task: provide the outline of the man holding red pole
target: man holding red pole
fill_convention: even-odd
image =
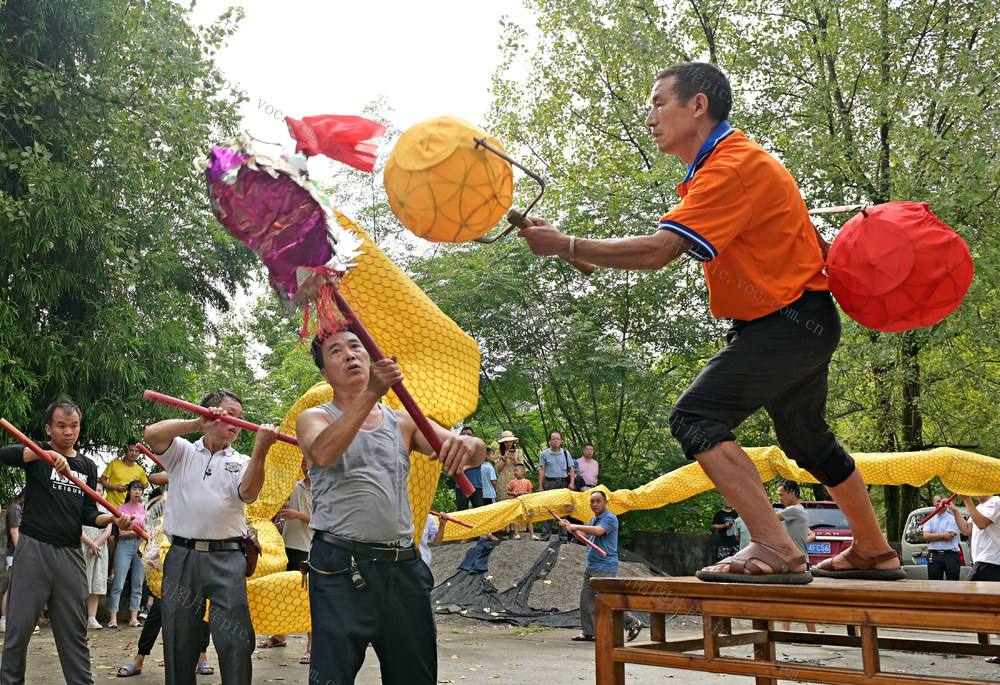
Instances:
[[[310,467],[314,507],[310,527],[315,531],[309,558],[309,589],[314,643],[322,647],[312,654],[309,682],[351,685],[363,663],[369,641],[379,656],[382,682],[388,685],[429,685],[437,682],[436,635],[430,600],[433,579],[413,539],[414,529],[407,487],[411,450],[430,455],[435,452],[408,412],[393,410],[379,401],[391,387],[404,379],[394,358],[372,362],[360,339],[351,331],[317,335],[312,344],[313,359],[334,392],[332,401],[304,411],[297,419],[297,438]],[[468,467],[481,465],[485,457],[485,442],[473,436],[458,436],[432,422],[434,433],[443,443],[436,456],[451,477]]]
[[[201,643],[201,627],[207,600],[211,600],[209,623],[218,654],[223,684],[250,685],[252,678],[251,656],[255,638],[246,591],[246,563],[241,540],[246,533],[245,504],[255,501],[264,483],[266,454],[279,435],[276,426],[266,424],[259,427],[252,457],[240,454],[231,447],[241,429],[211,416],[227,415],[243,418],[243,401],[230,391],[218,390],[204,396],[199,404],[212,412],[189,420],[165,420],[145,428],[145,440],[166,467],[170,488],[163,523],[164,533],[171,538],[171,546],[165,558],[161,590],[166,685],[194,684]],[[192,443],[180,436],[203,431],[203,437]]]
[[[612,578],[617,577],[619,561],[617,552],[619,523],[617,517],[607,509],[608,501],[604,490],[590,490],[590,507],[594,515],[586,525],[573,524],[565,519],[559,519],[559,525],[568,532],[574,532],[588,536],[589,541],[603,552],[593,548],[588,551],[587,563],[580,598],[580,617],[582,633],[570,639],[577,641],[594,641],[596,633],[595,626],[595,593],[590,583],[591,578]],[[643,627],[643,623],[629,612],[624,613],[624,622],[627,633],[627,642],[636,639]]]
[[[54,468],[30,449],[20,444],[0,448],[0,463],[25,469],[27,501],[20,529],[19,541],[14,553],[16,562],[11,571],[6,630],[0,674],[1,685],[22,685],[25,681],[26,658],[29,641],[42,610],[47,605],[63,675],[67,683],[93,684],[86,630],[86,570],[80,546],[82,526],[105,527],[114,520],[123,531],[131,529],[131,517],[126,515],[116,520],[111,514],[99,514],[95,502],[67,477],[70,473],[93,489],[98,483],[97,464],[75,449],[82,418],[80,408],[66,398],[50,404],[45,413],[45,430],[50,440],[35,443],[53,458]]]

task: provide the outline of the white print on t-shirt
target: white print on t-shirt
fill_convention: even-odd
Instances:
[[[53,468],[50,472],[51,489],[76,494],[83,494],[82,489],[67,477],[61,474]],[[71,470],[71,473],[78,479],[85,482],[86,474],[81,473]]]
[[[225,465],[225,471],[232,473],[236,473],[240,471],[242,464],[237,461],[228,461]]]

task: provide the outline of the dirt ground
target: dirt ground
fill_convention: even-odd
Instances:
[[[593,643],[572,643],[569,638],[578,631],[562,629],[517,629],[456,616],[441,616],[438,622],[439,683],[490,684],[494,683],[564,685],[595,682]],[[926,675],[940,674],[941,684],[959,676],[1000,681],[1000,668],[986,664],[980,659],[958,658],[932,654],[913,655],[883,650],[883,669]],[[89,632],[95,683],[117,679],[114,672],[135,653],[140,629],[124,628]],[[287,647],[254,652],[254,683],[308,683],[308,668],[297,663],[305,648],[305,635],[292,635]],[[627,665],[626,682],[668,682],[696,685],[753,684],[751,677],[729,676]],[[50,628],[45,627],[31,641],[26,683],[62,683],[62,679]],[[860,657],[854,650],[807,646],[781,645],[778,652],[787,663],[810,663],[860,667]],[[163,683],[162,644],[158,643],[144,665],[143,673],[129,682],[137,683]],[[668,622],[668,638],[701,633],[699,621],[685,617],[676,617]],[[371,649],[357,682],[365,685],[380,682],[377,659]],[[750,646],[725,649],[726,655],[750,657]],[[212,676],[198,678],[199,685],[222,683],[218,673]],[[967,640],[969,635],[941,633],[957,640]],[[210,662],[217,665],[214,644],[209,651]],[[883,635],[912,635],[904,631],[884,631]],[[840,630],[844,628],[820,625],[820,629]]]

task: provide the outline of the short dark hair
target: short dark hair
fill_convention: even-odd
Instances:
[[[674,77],[674,91],[681,103],[686,103],[695,95],[700,92],[707,96],[709,104],[709,113],[715,120],[720,122],[727,119],[730,113],[732,104],[732,92],[728,78],[719,68],[712,64],[700,62],[683,62],[664,69],[657,77],[657,81]]]
[[[140,480],[136,479],[131,482],[128,485],[126,492],[130,491],[134,486],[138,486],[139,488],[144,490],[144,484]]]
[[[473,427],[471,426],[463,426],[460,430],[460,434],[464,434],[465,431],[469,431],[470,434],[475,435],[475,431]]]
[[[558,435],[562,438],[562,433],[557,430],[553,430],[555,431],[551,431],[549,435],[549,436],[550,441],[553,435]]]
[[[325,363],[323,357],[323,351],[322,347],[323,343],[329,334],[322,331],[312,339],[310,348],[315,365],[321,370],[325,368]]]
[[[784,488],[787,493],[793,494],[797,497],[801,496],[800,495],[800,488],[799,484],[795,481],[788,479],[784,479],[780,485]]]
[[[594,447],[593,443],[588,441],[584,443],[581,449],[585,448],[588,446],[594,448]]]
[[[590,491],[590,496],[593,496],[595,494],[599,494],[603,499],[607,500],[607,497],[604,491],[596,489],[594,489]]]
[[[243,400],[237,395],[229,391],[219,389],[209,393],[202,397],[199,403],[202,407],[208,408],[221,406],[222,402],[227,399],[232,400],[243,406]]]
[[[139,440],[133,437],[134,438],[129,438],[127,442],[126,443],[126,449],[133,446],[138,446],[139,444]]]
[[[61,409],[67,413],[71,413],[75,412],[80,420],[82,420],[82,412],[78,405],[65,397],[61,397],[50,404],[45,411],[45,425],[51,425],[56,410]]]

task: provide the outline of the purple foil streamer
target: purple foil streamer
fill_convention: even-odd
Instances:
[[[246,161],[247,157],[241,154],[235,149],[231,147],[225,147],[213,146],[210,154],[208,167],[206,172],[210,183],[216,183],[229,171],[237,168]]]
[[[240,169],[235,183],[231,186],[224,182],[209,182],[209,189],[218,204],[217,217],[229,232],[259,255],[268,269],[271,280],[293,297],[298,287],[295,269],[304,266],[319,266],[327,263],[333,256],[333,251],[328,241],[327,216],[319,202],[304,188],[283,173],[274,179],[268,173],[245,166]]]

